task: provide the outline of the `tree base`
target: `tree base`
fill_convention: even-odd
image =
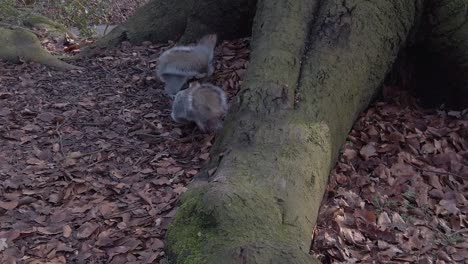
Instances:
[[[106,36],[98,40],[78,54],[76,58],[93,56],[99,53],[104,49],[115,47],[124,40],[136,44],[140,44],[144,41],[151,41],[155,43],[166,42],[169,40],[180,40],[180,43],[189,43],[197,40],[203,35],[210,33],[218,33],[218,39],[231,39],[244,37],[250,35],[252,22],[255,11],[256,0],[222,0],[218,1],[202,0],[153,0],[136,10],[136,13],[125,23],[116,27]]]
[[[56,58],[45,50],[44,50],[35,34],[28,30],[20,28],[10,29],[0,27],[0,58],[3,59],[14,62],[19,62],[19,58],[28,61],[32,61],[51,67],[62,70],[83,70],[83,68],[69,64]]]

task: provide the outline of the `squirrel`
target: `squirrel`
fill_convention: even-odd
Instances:
[[[177,46],[167,50],[160,55],[158,64],[157,75],[160,80],[165,83],[165,92],[172,98],[183,88],[187,81],[194,78],[196,79],[200,79],[211,76],[214,71],[213,60],[214,54],[214,50],[217,40],[217,34],[210,34],[201,38],[196,45],[186,46]]]
[[[222,128],[222,121],[228,110],[227,98],[225,92],[220,87],[207,83],[200,84],[197,80],[189,84],[189,88],[178,92],[175,97],[172,107],[172,111],[171,116],[174,121],[180,123],[186,123],[195,122],[202,132],[206,133],[209,132],[217,131]]]

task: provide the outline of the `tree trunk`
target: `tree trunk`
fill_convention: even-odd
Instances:
[[[424,104],[431,107],[435,107],[443,103],[456,108],[462,109],[468,107],[468,77],[467,79],[468,68],[468,1],[464,0],[431,0],[426,6],[422,24],[417,41],[411,50],[414,54],[416,89]]]
[[[191,41],[206,33],[215,32],[222,38],[243,36],[249,33],[252,6],[256,4],[256,12],[252,30],[251,59],[242,88],[227,118],[223,132],[219,135],[213,148],[211,162],[190,186],[167,233],[168,254],[172,262],[183,263],[309,263],[319,262],[309,255],[312,230],[330,170],[341,145],[359,112],[364,109],[377,93],[401,51],[423,46],[422,53],[429,52],[436,57],[428,69],[433,70],[451,63],[454,71],[440,78],[453,83],[454,92],[466,91],[468,78],[462,76],[467,66],[466,0],[353,0],[257,0],[216,1],[202,0],[153,0],[126,23],[116,29],[93,47],[105,47],[114,46],[124,39],[137,43],[143,40],[164,41],[182,33],[182,42]],[[83,54],[90,55],[96,50],[92,48]],[[450,54],[449,59],[444,59],[443,54]]]
[[[384,80],[412,28],[418,10],[422,10],[421,2],[404,0],[388,1],[348,1],[336,0],[322,1],[319,6],[316,1],[259,0],[253,28],[252,55],[238,103],[231,109],[224,132],[218,139],[213,152],[213,160],[204,175],[199,177],[183,198],[182,204],[168,232],[168,247],[173,261],[179,263],[308,263],[317,262],[308,255],[312,231],[331,167],[340,147],[359,112],[365,108]],[[315,21],[310,30],[306,21]],[[207,175],[213,168],[217,170],[211,175]]]
[[[153,0],[136,10],[136,14],[126,22],[115,28],[105,36],[79,54],[78,58],[81,57],[92,56],[100,52],[100,50],[116,46],[121,42],[125,40],[135,44],[139,44],[143,41],[163,42],[175,38],[181,37],[180,43],[188,43],[196,40],[208,32],[215,32],[219,35],[220,39],[230,39],[244,37],[250,35],[253,16],[255,12],[256,0],[221,0],[217,1],[205,0]]]

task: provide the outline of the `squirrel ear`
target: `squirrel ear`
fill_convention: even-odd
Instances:
[[[189,83],[189,88],[195,87],[196,86],[200,86],[200,83],[197,81],[193,81]]]

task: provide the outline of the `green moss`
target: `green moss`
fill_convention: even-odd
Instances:
[[[18,56],[27,61],[34,61],[42,64],[60,69],[82,69],[79,67],[71,65],[59,60],[43,49],[36,35],[25,29],[18,28],[14,30],[3,28],[0,27],[0,58],[14,62],[18,62]]]
[[[201,190],[194,190],[184,196],[184,200],[168,230],[167,236],[168,246],[169,250],[177,257],[177,263],[186,264],[203,263],[203,261],[206,257],[203,252],[203,242],[212,237],[209,231],[205,232],[216,225],[214,218],[203,206],[203,196],[204,192]]]

